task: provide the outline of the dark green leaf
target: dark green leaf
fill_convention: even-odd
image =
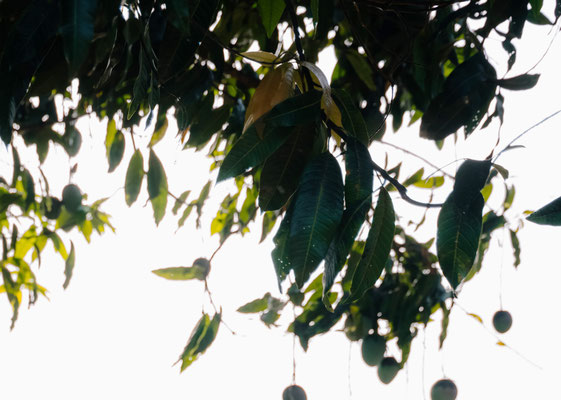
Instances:
[[[163,166],[153,150],[151,148],[149,159],[149,168],[147,174],[148,193],[154,212],[154,217],[156,224],[159,224],[165,214],[167,202],[168,190],[167,178]]]
[[[500,87],[510,90],[526,90],[534,87],[537,83],[539,79],[540,75],[538,74],[525,74],[507,79],[499,79],[498,83]]]
[[[336,103],[341,113],[342,124],[347,133],[352,136],[363,144],[367,146],[369,142],[369,137],[367,125],[361,113],[353,103],[352,98],[343,90],[334,90],[332,92]]]
[[[472,199],[480,194],[480,191],[485,187],[489,174],[490,168],[492,164],[490,160],[485,160],[481,161],[469,159],[463,162],[456,173],[453,192],[454,191],[456,200],[458,203],[467,204],[471,203]]]
[[[108,172],[113,172],[122,160],[124,154],[125,144],[125,139],[124,135],[121,131],[117,131],[114,137],[110,147],[109,154],[109,167]]]
[[[208,349],[215,339],[218,331],[221,320],[221,313],[216,313],[210,322],[207,329],[204,334],[199,343],[198,349],[197,350],[197,354],[202,354]]]
[[[561,197],[559,197],[528,216],[526,220],[539,224],[544,225],[561,226]]]
[[[458,130],[462,126],[466,126],[466,135],[469,135],[478,124],[488,108],[490,103],[494,96],[496,87],[496,73],[494,69],[487,61],[482,53],[478,53],[455,68],[446,80],[442,92],[432,100],[422,119],[421,130],[421,136],[433,140],[441,140]]]
[[[86,57],[88,53],[91,42],[94,36],[94,31],[95,13],[97,6],[97,0],[61,0],[61,13],[62,17],[60,29],[63,39],[65,56],[68,62],[72,76],[76,73]]]
[[[189,130],[190,133],[187,145],[197,147],[201,146],[206,144],[216,132],[220,131],[229,118],[231,108],[228,106],[222,106],[222,107],[205,112],[199,120],[199,121],[191,126]]]
[[[284,144],[266,160],[261,173],[259,189],[259,206],[263,211],[280,209],[290,198],[297,188],[299,179],[308,159],[313,143],[314,134],[313,127],[307,126],[295,127],[288,141]]]
[[[340,168],[335,158],[329,153],[323,153],[310,162],[304,170],[294,202],[294,209],[290,224],[290,231],[288,241],[288,251],[291,267],[294,268],[297,285],[301,288],[326,255],[329,246],[339,224],[343,213],[343,185]]]
[[[291,269],[291,261],[288,254],[288,240],[290,232],[291,219],[294,208],[294,203],[292,202],[288,208],[274,237],[273,242],[275,246],[271,254],[277,277],[280,292],[282,292],[281,284],[289,273]]]
[[[149,66],[150,62],[142,49],[140,49],[139,54],[139,72],[137,77],[134,83],[132,99],[129,105],[127,115],[127,120],[130,120],[136,112],[148,93],[150,86],[149,77],[150,79]]]
[[[373,177],[372,161],[367,147],[357,140],[351,139],[347,141],[347,150],[345,158],[346,173],[345,180],[345,201],[346,207],[334,238],[330,245],[325,261],[325,267],[323,285],[324,300],[334,281],[336,276],[341,270],[349,252],[370,208],[372,199]]]
[[[321,102],[322,92],[314,90],[288,98],[275,106],[266,114],[262,118],[265,123],[272,127],[289,127],[309,124],[315,121],[319,118],[321,109]]]
[[[268,37],[270,37],[276,28],[279,22],[285,8],[285,4],[284,0],[258,0],[258,5],[259,11],[263,25],[265,28]]]
[[[136,150],[131,159],[128,166],[126,174],[125,185],[125,199],[128,206],[131,206],[136,200],[139,194],[142,183],[144,176],[144,163],[142,155],[140,150]]]
[[[262,139],[260,136],[255,125],[250,126],[235,144],[226,156],[220,168],[217,180],[217,182],[240,175],[248,169],[252,168],[260,164],[264,161],[286,141],[290,135],[290,130],[286,128],[270,127],[269,125],[265,126],[265,130]]]
[[[372,225],[369,232],[361,259],[353,276],[349,301],[358,299],[370,288],[374,285],[380,276],[385,266],[390,252],[395,230],[395,215],[391,198],[385,189],[381,188],[373,218]]]
[[[482,225],[482,213],[484,202],[482,195],[478,193],[472,197],[470,203],[466,204],[463,198],[458,205],[455,191],[446,200],[439,214],[437,226],[437,253],[440,265],[445,276],[455,290],[468,274],[474,263],[478,248]]]
[[[63,284],[63,288],[66,289],[68,286],[72,277],[72,275],[75,263],[75,251],[74,246],[72,241],[71,244],[71,248],[65,263],[65,270],[64,272],[65,276],[65,280]]]

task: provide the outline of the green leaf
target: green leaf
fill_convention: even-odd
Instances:
[[[166,113],[167,112],[160,107],[158,113],[156,124],[149,144],[150,147],[155,145],[157,143],[164,137],[168,127],[168,121]]]
[[[478,53],[454,69],[445,81],[442,92],[433,99],[422,117],[421,130],[422,137],[434,140],[441,140],[454,133],[461,127],[465,126],[466,136],[472,132],[488,109],[490,103],[494,96],[496,87],[496,71],[487,61],[482,53]]]
[[[238,308],[237,311],[241,313],[256,313],[261,312],[267,310],[269,303],[269,301],[272,297],[270,293],[268,292],[261,298],[253,300]]]
[[[122,159],[124,154],[125,144],[125,139],[124,135],[121,131],[117,131],[114,137],[110,147],[109,154],[109,167],[108,171],[109,173],[113,172],[120,163]]]
[[[497,82],[502,88],[510,90],[526,90],[534,87],[537,83],[539,79],[540,75],[538,74],[525,74],[511,78],[505,79],[501,79]]]
[[[282,292],[281,284],[289,273],[291,269],[291,261],[288,254],[288,241],[293,210],[294,210],[294,202],[291,202],[290,206],[289,206],[273,239],[275,247],[272,251],[271,254],[277,278],[279,289]]]
[[[341,89],[332,89],[333,96],[338,107],[341,113],[342,123],[348,134],[352,136],[363,144],[367,146],[369,142],[368,128],[364,119],[361,113],[353,103],[352,99],[347,92]]]
[[[340,168],[336,160],[330,153],[326,152],[317,157],[309,163],[303,173],[294,202],[294,209],[290,224],[290,231],[288,239],[288,253],[291,267],[294,268],[297,285],[301,288],[326,255],[329,246],[339,224],[343,213],[343,185]]]
[[[277,26],[283,13],[285,8],[285,4],[284,0],[259,0],[258,3],[259,12],[261,16],[262,23],[265,28],[267,35],[269,39]]]
[[[466,204],[465,200],[458,201],[455,190],[450,195],[445,202],[439,214],[437,226],[437,253],[442,272],[455,290],[468,274],[474,263],[479,243],[482,225],[482,212],[484,204],[483,197],[479,192],[471,198],[470,202]]]
[[[144,176],[144,163],[142,155],[140,150],[136,150],[131,159],[129,163],[126,174],[125,183],[125,198],[126,202],[129,207],[135,202],[138,197]]]
[[[130,120],[136,112],[149,91],[150,89],[150,81],[149,64],[150,62],[141,47],[139,54],[139,72],[137,77],[134,83],[132,99],[128,107],[127,120]]]
[[[195,266],[191,267],[173,267],[158,269],[151,271],[156,275],[169,280],[191,280],[193,279],[204,280],[206,275],[204,273],[200,268]]]
[[[94,36],[94,29],[95,15],[97,4],[97,0],[61,0],[61,15],[62,17],[60,29],[63,38],[64,50],[65,56],[70,68],[71,75],[74,76],[85,59],[89,51],[90,43]]]
[[[64,272],[65,276],[65,280],[63,284],[63,288],[66,289],[68,286],[72,277],[72,275],[75,263],[75,251],[74,246],[72,241],[71,244],[71,248],[65,263],[65,270]]]
[[[324,301],[327,300],[327,294],[332,286],[336,276],[341,270],[366,217],[372,201],[373,176],[372,161],[367,147],[357,140],[350,138],[347,142],[347,150],[345,158],[346,173],[345,180],[345,199],[346,207],[336,234],[330,245],[325,261],[325,268],[323,280],[323,289]]]
[[[363,254],[352,279],[349,301],[358,299],[370,288],[374,285],[380,276],[386,264],[391,248],[395,231],[395,214],[391,198],[386,190],[382,187],[379,195],[370,230],[366,242]]]
[[[527,220],[537,224],[557,226],[561,226],[561,196],[531,214],[527,218]]]
[[[289,127],[301,125],[306,125],[315,121],[319,118],[321,110],[321,102],[322,92],[314,90],[291,97],[274,106],[268,113],[263,116],[263,122],[272,127]]]
[[[521,262],[520,255],[521,254],[520,243],[517,235],[517,231],[512,230],[508,230],[510,231],[510,237],[513,250],[514,262],[514,267],[518,267],[519,266]]]
[[[151,201],[154,213],[154,218],[157,226],[165,214],[167,202],[168,191],[167,178],[163,166],[153,150],[151,148],[149,159],[149,167],[147,175],[148,192],[150,200]]]
[[[288,200],[297,189],[299,179],[305,166],[312,148],[314,136],[313,127],[309,126],[296,127],[287,142],[285,143],[266,160],[261,172],[259,190],[259,207],[264,211],[280,209]]]
[[[248,169],[252,168],[262,163],[282,145],[290,137],[290,130],[286,128],[272,128],[267,125],[262,138],[260,136],[254,124],[248,128],[227,154],[220,168],[219,173],[217,178],[217,182],[240,175]]]
[[[365,55],[360,54],[355,50],[348,50],[345,55],[347,59],[360,79],[366,86],[370,91],[377,91],[376,85],[373,79],[373,75],[371,66],[367,60]]]
[[[456,195],[456,201],[460,204],[470,204],[473,198],[477,197],[485,186],[489,175],[490,168],[492,164],[490,160],[485,160],[481,161],[469,159],[463,162],[456,173],[453,191]]]
[[[217,334],[221,318],[221,314],[217,312],[211,321],[210,317],[206,314],[203,315],[192,332],[186,346],[183,351],[183,352],[178,361],[181,361],[181,373],[197,359],[200,354],[204,353],[214,340]]]
[[[189,130],[190,134],[187,144],[191,146],[198,147],[205,145],[215,133],[221,130],[223,126],[227,121],[230,115],[231,107],[225,104],[224,106],[205,112],[201,120],[191,126]]]

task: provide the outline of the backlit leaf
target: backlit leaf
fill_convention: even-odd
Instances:
[[[149,168],[147,174],[148,194],[153,208],[155,221],[157,226],[162,219],[166,210],[168,191],[167,178],[163,166],[153,150],[150,150],[149,163]]]
[[[108,172],[113,172],[120,163],[122,159],[124,154],[125,144],[125,139],[124,135],[121,131],[117,131],[112,141],[109,152],[109,167]]]
[[[71,248],[65,263],[65,269],[64,273],[65,277],[65,280],[63,284],[63,288],[66,289],[68,286],[72,277],[74,267],[75,263],[75,251],[74,246],[72,241],[71,244]]]
[[[193,279],[204,280],[205,276],[201,269],[193,266],[194,267],[173,267],[158,269],[151,271],[156,275],[169,280],[191,280]]]
[[[180,371],[182,372],[196,360],[200,354],[204,353],[214,340],[217,334],[221,319],[221,314],[217,313],[211,320],[208,314],[203,314],[203,315],[192,332],[185,348],[178,361],[181,361],[181,366]]]
[[[353,104],[352,99],[345,90],[333,90],[333,94],[336,103],[341,113],[342,122],[343,126],[348,133],[363,144],[367,146],[369,142],[368,128],[365,121],[357,107]]]
[[[125,183],[125,200],[128,206],[130,206],[135,202],[138,197],[144,176],[144,163],[142,155],[140,150],[136,150],[131,159],[128,166],[126,174]]]
[[[276,28],[279,22],[285,8],[285,4],[284,0],[258,0],[258,5],[259,11],[263,25],[265,28],[268,37],[270,37]]]
[[[238,308],[237,311],[241,313],[254,313],[261,312],[267,310],[269,302],[271,298],[271,293],[266,293],[262,298],[256,299]]]

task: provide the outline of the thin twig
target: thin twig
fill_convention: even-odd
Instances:
[[[418,206],[430,208],[437,208],[442,207],[443,203],[426,203],[417,201],[409,197],[407,193],[407,188],[401,184],[398,180],[394,178],[383,168],[371,160],[372,168],[393,185],[399,193],[402,198],[403,199],[411,204]],[[348,136],[343,130],[330,120],[326,117],[325,113],[322,113],[322,117],[325,122],[330,129],[335,131],[343,140],[348,141]]]
[[[444,171],[439,167],[432,163],[428,160],[425,158],[415,153],[397,145],[381,140],[380,139],[379,143],[390,146],[414,157],[415,157],[424,162],[428,165],[434,168],[439,171],[442,171],[443,175],[447,176],[448,178],[455,179],[452,175]]]
[[[530,127],[525,130],[517,136],[510,142],[509,142],[507,146],[500,151],[494,159],[493,162],[494,164],[496,161],[502,153],[508,150],[513,144],[514,143],[521,138],[526,134],[532,130],[558,114],[561,113],[561,109],[560,109],[544,118]]]

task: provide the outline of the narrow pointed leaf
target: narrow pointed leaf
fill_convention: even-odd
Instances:
[[[169,280],[190,280],[195,279],[204,280],[205,276],[201,271],[201,269],[196,267],[171,267],[167,268],[164,268],[151,271],[156,275]]]
[[[113,172],[120,163],[122,159],[124,154],[125,144],[125,139],[124,135],[121,131],[117,131],[113,140],[110,147],[109,154],[109,167],[108,172]]]
[[[256,166],[263,162],[272,154],[287,140],[290,135],[290,131],[285,128],[273,128],[266,126],[262,139],[259,135],[255,125],[251,125],[234,145],[230,151],[226,156],[220,168],[217,180],[219,182],[232,177],[238,176],[247,170]]]
[[[366,242],[364,251],[352,279],[349,301],[360,298],[366,291],[374,285],[380,276],[385,266],[390,253],[392,243],[395,231],[395,214],[391,198],[385,189],[381,187],[373,219],[373,221]]]
[[[340,168],[336,160],[330,153],[326,152],[317,157],[309,163],[303,173],[294,202],[294,209],[290,225],[290,231],[288,241],[288,247],[290,263],[295,272],[297,286],[301,288],[326,255],[329,246],[339,224],[343,213],[343,185]]]
[[[60,30],[62,34],[64,47],[64,52],[70,68],[71,73],[75,74],[88,54],[90,43],[94,36],[94,31],[95,13],[97,6],[97,0],[61,0],[61,14],[62,18]]]
[[[128,206],[131,206],[135,202],[138,197],[144,176],[144,163],[142,155],[140,150],[136,150],[131,159],[128,166],[126,174],[125,183],[125,199]]]
[[[479,193],[473,198],[469,204],[459,206],[454,191],[446,200],[439,214],[437,226],[437,255],[444,275],[454,289],[466,278],[475,261],[482,227],[482,212],[484,204],[483,196]],[[462,200],[461,204],[465,204]]]
[[[342,90],[333,90],[333,96],[338,107],[341,113],[342,121],[343,126],[348,133],[363,144],[368,146],[369,140],[368,128],[365,121],[357,107],[353,104],[352,99],[346,91]]]
[[[68,286],[72,277],[74,267],[75,263],[75,251],[73,243],[71,241],[71,248],[65,263],[65,269],[64,273],[65,277],[65,280],[63,284],[63,288],[66,289]]]
[[[132,99],[128,106],[127,119],[131,119],[136,112],[149,91],[150,87],[149,61],[144,53],[142,49],[140,49],[139,54],[139,72],[137,77],[134,83],[133,90],[133,94]]]
[[[510,90],[525,90],[530,89],[536,85],[539,79],[540,75],[538,74],[524,74],[512,78],[504,79],[498,81],[500,87]]]
[[[284,0],[259,0],[258,3],[259,13],[260,13],[262,22],[267,34],[267,37],[271,37],[271,36],[280,20],[284,10],[285,6]]]
[[[237,311],[241,313],[255,313],[262,312],[268,309],[269,301],[271,298],[271,293],[266,293],[262,298],[256,299],[238,308]]]
[[[181,371],[187,368],[196,359],[197,353],[198,348],[202,338],[207,330],[210,323],[210,317],[205,313],[200,319],[197,324],[193,330],[183,351],[180,357],[179,361],[182,361],[181,367]]]
[[[372,161],[367,147],[358,141],[351,138],[347,141],[347,151],[345,159],[346,172],[345,183],[345,201],[346,207],[340,224],[337,229],[337,233],[330,245],[325,262],[325,269],[323,279],[323,286],[324,300],[328,299],[326,295],[332,286],[336,276],[341,270],[351,249],[355,239],[361,228],[371,205],[373,184],[373,176]]]
[[[527,220],[537,224],[557,226],[561,226],[561,197],[559,197],[533,213],[528,216]]]
[[[168,190],[167,180],[164,168],[160,161],[153,150],[150,150],[149,167],[147,175],[148,191],[149,197],[152,204],[156,224],[159,224],[165,214],[167,202]]]
[[[290,272],[291,268],[291,262],[288,253],[288,240],[290,232],[291,219],[294,208],[292,203],[288,208],[274,237],[273,240],[275,247],[272,251],[271,255],[277,277],[279,289],[282,292],[281,284]]]

